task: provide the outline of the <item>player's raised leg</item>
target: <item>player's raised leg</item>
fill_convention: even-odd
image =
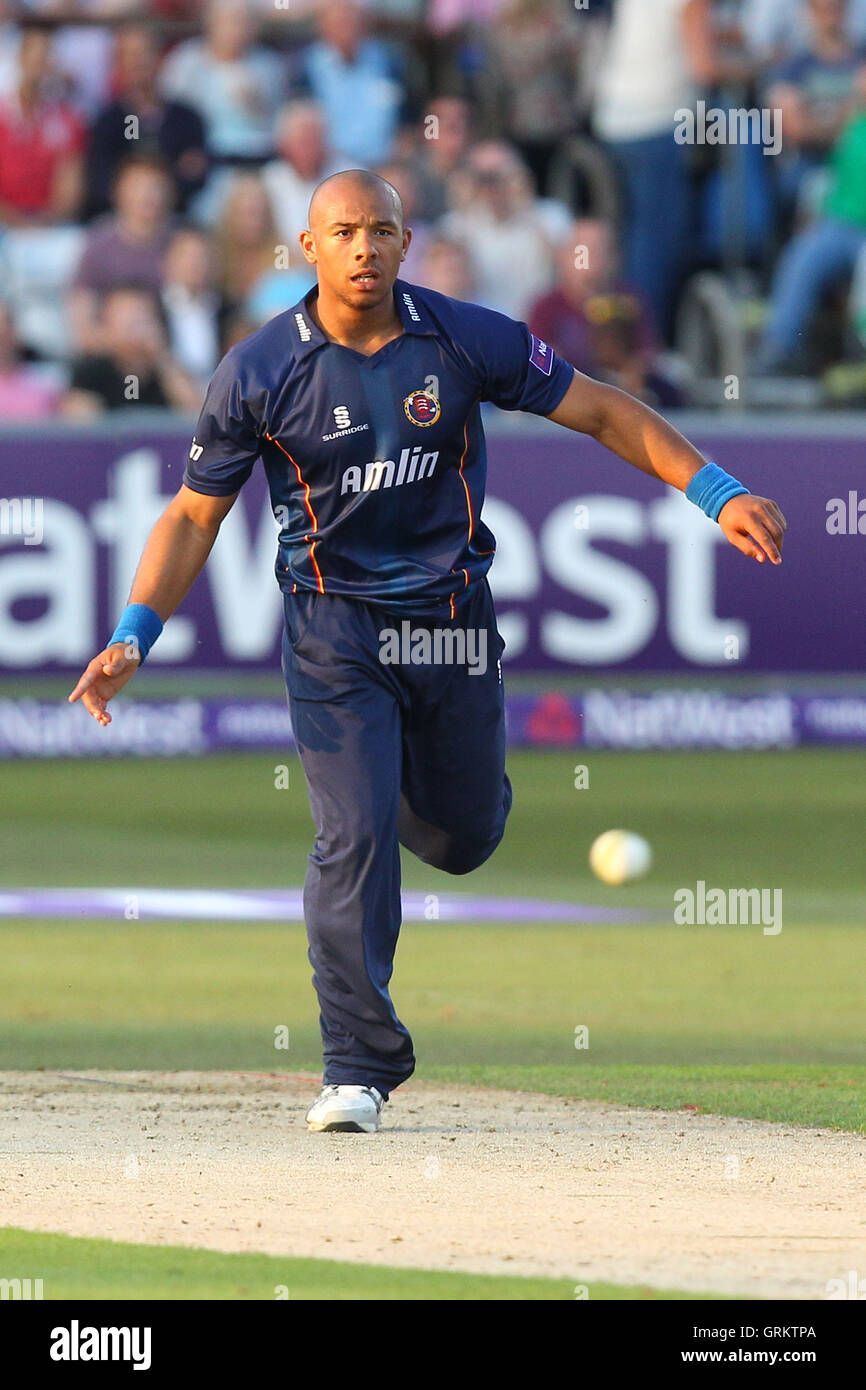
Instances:
[[[496,626],[492,596],[485,580],[460,603],[451,630],[462,629],[463,640],[451,645],[452,654],[465,656],[463,661],[406,667],[406,680],[413,694],[410,709],[404,717],[402,792],[398,822],[400,842],[425,862],[452,874],[464,874],[478,867],[493,853],[503,836],[512,801],[512,787],[505,771],[505,719],[500,657],[503,645]]]

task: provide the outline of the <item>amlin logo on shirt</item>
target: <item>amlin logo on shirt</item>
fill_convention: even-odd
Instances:
[[[415,482],[432,476],[439,456],[439,450],[422,453],[419,445],[413,449],[405,448],[401,451],[399,462],[390,459],[373,461],[366,464],[363,475],[360,465],[352,465],[344,470],[341,480],[341,495],[350,492],[367,492]]]

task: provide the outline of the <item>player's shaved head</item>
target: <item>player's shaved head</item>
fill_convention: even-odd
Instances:
[[[348,169],[330,176],[317,186],[310,203],[308,229],[300,234],[300,246],[305,259],[316,266],[318,288],[317,307],[335,318],[348,312],[350,319],[357,315],[378,314],[385,329],[393,325],[393,286],[411,240],[411,230],[404,225],[404,211],[398,190],[383,177],[366,169]]]
[[[314,191],[309,208],[309,227],[311,231],[332,221],[343,221],[347,203],[365,207],[368,214],[392,221],[402,230],[404,223],[402,201],[396,188],[378,175],[366,169],[354,169],[338,172],[322,181]]]

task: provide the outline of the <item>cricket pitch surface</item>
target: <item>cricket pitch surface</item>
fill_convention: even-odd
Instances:
[[[138,1242],[488,1273],[562,1276],[588,1286],[594,1281],[782,1299],[825,1299],[828,1281],[866,1268],[866,1210],[862,1204],[866,1136],[696,1113],[655,1111],[542,1095],[412,1081],[393,1094],[378,1135],[308,1134],[303,1118],[320,1085],[314,1076],[211,1072],[0,1072],[0,1186],[3,1224],[34,1230]]]

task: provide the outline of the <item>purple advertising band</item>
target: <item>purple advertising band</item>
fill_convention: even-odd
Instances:
[[[702,425],[685,430],[700,448],[759,495],[774,497],[790,522],[782,566],[758,565],[729,546],[719,528],[674,490],[631,468],[587,438],[542,422],[500,434],[492,421],[488,431],[488,496],[484,516],[499,544],[491,576],[508,671],[569,675],[651,672],[703,675],[862,672],[866,637],[866,466],[861,435],[854,430],[798,431],[797,426],[723,429],[704,416]],[[185,428],[84,429],[0,436],[0,674],[79,670],[99,648],[126,604],[132,574],[152,524],[181,481],[190,435]],[[153,649],[148,670],[278,670],[282,608],[273,573],[277,528],[268,505],[263,470],[257,467],[222,530],[204,573]]]
[[[866,744],[866,696],[840,692],[727,694],[717,690],[661,689],[644,692],[589,689],[579,695],[552,691],[506,694],[506,717],[508,746],[582,751],[603,748],[635,751],[656,749],[748,751],[791,748],[803,744]],[[231,751],[270,751],[279,756],[295,746],[285,700],[274,698],[201,699],[185,697],[166,701],[125,699],[115,704],[111,726],[103,730],[81,706],[59,701],[0,698],[0,758],[172,757]]]

